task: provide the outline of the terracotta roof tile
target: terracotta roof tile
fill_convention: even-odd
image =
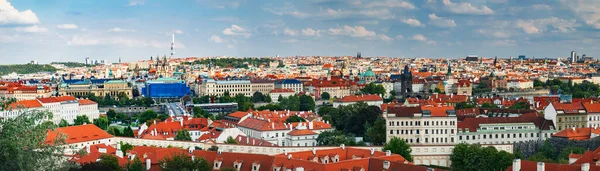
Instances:
[[[53,143],[59,133],[66,135],[66,141],[68,144],[89,141],[97,140],[114,137],[103,130],[92,124],[85,124],[87,125],[71,126],[59,128],[53,131],[49,129],[45,142],[48,143]]]

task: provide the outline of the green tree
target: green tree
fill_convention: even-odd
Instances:
[[[327,131],[321,132],[318,136],[316,140],[319,146],[338,146],[342,144],[349,145],[356,145],[355,138],[353,135],[349,134],[348,135],[344,134],[344,132],[337,130],[333,130],[335,131]]]
[[[207,170],[211,170],[211,167],[205,159],[203,158],[192,160],[193,159],[189,156],[183,153],[176,153],[171,156],[167,156],[163,159],[159,160],[159,163],[162,168],[162,170],[167,171],[190,171],[201,170],[199,171]]]
[[[376,94],[381,96],[386,94],[386,91],[383,85],[375,85],[374,83],[370,83],[362,89],[361,90],[362,93],[367,94]]]
[[[493,146],[490,146],[483,148],[478,144],[472,144],[460,143],[455,146],[450,156],[451,164],[452,168],[458,170],[504,170],[512,165],[512,161],[515,157],[514,155],[504,151],[500,151],[496,150]]]
[[[530,106],[528,102],[524,101],[519,101],[513,104],[513,105],[508,108],[510,109],[530,109]]]
[[[266,102],[267,102],[267,100],[266,96],[262,93],[258,91],[256,91],[255,93],[254,91],[252,98],[251,96],[251,100],[253,103]]]
[[[262,106],[258,107],[257,110],[265,110],[276,111],[283,110],[283,108],[278,104],[273,104],[272,103]]]
[[[66,120],[62,119],[61,120],[59,124],[59,127],[65,127],[69,126],[68,122]]]
[[[115,126],[109,126],[107,129],[107,133],[108,133],[115,136],[122,136],[122,134],[120,130],[120,129]]]
[[[62,154],[66,143],[64,134],[58,134],[54,140],[50,143],[46,143],[47,132],[56,128],[54,124],[35,124],[42,122],[48,118],[52,118],[52,114],[45,111],[27,110],[21,112],[17,117],[11,118],[0,119],[0,166],[1,170],[38,170],[43,167],[46,170],[56,170],[67,169],[72,165],[65,163],[62,156],[57,154]]]
[[[305,119],[296,115],[291,115],[293,116],[289,116],[285,121],[285,123],[300,122],[305,122]]]
[[[131,127],[130,126],[126,127],[123,131],[123,135],[121,136],[128,137],[135,137],[134,133]]]
[[[74,121],[74,125],[83,125],[84,123],[89,124],[90,122],[87,116],[88,115],[80,115],[75,117],[77,118]]]
[[[130,160],[127,162],[126,169],[128,171],[146,171],[146,169],[144,165],[142,163],[138,157],[135,157],[134,160]]]
[[[455,107],[456,110],[461,109],[475,108],[476,106],[474,104],[465,102],[460,102],[456,104]]]
[[[314,111],[316,106],[314,99],[310,96],[306,95],[303,95],[299,97],[299,102],[300,102],[299,106],[299,110],[302,111]]]
[[[187,129],[182,129],[177,132],[177,134],[174,139],[180,141],[192,141],[191,137]]]
[[[237,144],[237,141],[231,136],[230,136],[226,139],[225,143],[228,144]]]
[[[412,162],[414,160],[413,159],[411,155],[412,150],[408,144],[403,140],[399,138],[395,137],[394,137],[388,142],[384,145],[383,150],[384,151],[390,150],[392,153],[401,155],[403,157],[407,160]]]
[[[134,147],[134,146],[128,143],[119,142],[121,143],[119,144],[124,155],[125,154],[126,154],[128,150],[132,150]]]
[[[211,115],[210,114],[201,108],[197,106],[196,106],[192,108],[192,111],[194,115],[194,117],[200,117],[207,118]]]
[[[321,99],[325,100],[329,100],[331,97],[329,93],[328,92],[325,92],[321,93]]]
[[[103,154],[103,155],[100,156],[99,159],[98,163],[101,165],[107,167],[105,168],[110,168],[110,170],[120,170],[120,166],[119,165],[118,160],[115,156]]]
[[[254,107],[254,105],[249,97],[247,97],[242,94],[239,94],[235,96],[235,101],[237,102],[238,106],[238,111],[246,111]]]
[[[372,126],[368,127],[367,126],[367,130],[366,134],[370,141],[372,143],[375,145],[380,145],[386,142],[386,122],[384,118],[379,116]]]
[[[481,106],[481,108],[499,108],[497,105],[489,103],[483,103]]]
[[[106,114],[106,116],[110,119],[114,119],[115,118],[117,114],[115,110],[111,109],[109,109]]]
[[[443,93],[441,89],[437,87],[436,87],[433,92],[440,94],[442,94]]]
[[[145,122],[149,120],[153,120],[153,119],[157,118],[158,114],[154,111],[152,110],[148,110],[140,114],[140,117],[139,115],[138,121],[141,123]]]
[[[93,120],[93,124],[102,129],[105,130],[107,129],[109,125],[109,121],[107,117],[105,116],[101,116],[98,118]]]

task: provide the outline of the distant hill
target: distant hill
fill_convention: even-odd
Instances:
[[[90,65],[82,63],[76,62],[53,62],[50,64],[61,64],[65,66],[70,68],[77,67],[91,67],[96,65]]]
[[[0,65],[0,75],[4,75],[9,74],[15,72],[19,74],[27,74],[41,72],[55,72],[57,68],[52,67],[51,65],[25,64],[17,64],[13,65]]]

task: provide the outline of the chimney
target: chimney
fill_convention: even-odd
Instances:
[[[151,166],[151,159],[147,158],[146,161],[146,170],[150,170]]]
[[[156,120],[153,120],[153,124],[156,124]]]
[[[288,154],[286,150],[284,148],[283,152],[284,150],[284,155],[287,155]]]
[[[183,119],[178,120],[180,121],[180,124],[183,128]]]
[[[389,150],[386,151],[386,156],[391,156],[391,151]]]
[[[514,159],[513,162],[513,166],[512,164],[513,171],[521,171],[521,160],[519,159]]]
[[[370,155],[374,155],[375,149],[374,148],[370,148]]]
[[[343,151],[345,149],[345,145],[343,144],[340,145],[340,146]]]
[[[309,125],[309,129],[312,130],[314,125],[313,126],[313,122],[311,121],[307,124]]]
[[[288,156],[288,160],[292,158],[292,154],[289,154]]]
[[[85,147],[86,149],[86,151],[89,155],[90,151],[90,145],[86,145]]]
[[[588,163],[585,163],[581,164],[581,171],[590,171],[590,164]]]
[[[545,163],[541,162],[538,162],[537,165],[537,171],[544,171],[545,169]]]
[[[158,133],[156,127],[154,129],[154,134],[157,135]]]
[[[272,124],[271,127],[273,130],[274,128],[274,122],[270,123]]]
[[[195,156],[193,154],[191,157],[192,162],[193,161],[195,161]]]

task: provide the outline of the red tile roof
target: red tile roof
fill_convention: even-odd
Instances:
[[[15,102],[11,104],[7,107],[7,110],[13,109],[26,108],[37,108],[42,107],[42,105],[39,101],[35,100],[22,100]]]
[[[523,115],[518,117],[496,117],[488,118],[484,117],[476,118],[465,118],[463,122],[458,122],[457,127],[458,130],[464,130],[468,129],[470,133],[471,132],[477,132],[477,128],[479,128],[481,124],[487,124],[510,123],[533,123],[538,128],[545,130],[549,130],[550,126],[554,126],[552,120],[547,120],[542,116],[527,115]]]
[[[544,163],[544,170],[547,171],[581,171],[581,165],[560,164],[550,163]],[[528,171],[537,170],[538,162],[533,161],[521,160],[521,170],[526,171]],[[600,166],[598,166],[590,164],[590,171],[600,171]],[[512,165],[505,170],[506,171],[510,171],[514,170]]]
[[[423,111],[427,110],[431,112],[431,115],[429,116],[436,117],[443,117],[448,116],[447,110],[448,111],[454,110],[454,107],[452,106],[443,106],[435,105],[437,106],[432,105],[428,105],[426,106],[421,106],[421,110]]]
[[[570,128],[563,130],[552,135],[555,137],[568,138],[566,139],[573,140],[585,140],[590,139],[592,133],[595,134],[600,134],[600,128],[595,128],[597,129],[591,128]]]
[[[38,100],[42,103],[53,103],[67,101],[78,100],[73,96],[61,96],[57,97],[53,97],[43,98],[38,98]]]
[[[343,98],[335,100],[338,102],[353,102],[370,101],[383,101],[383,100],[380,96],[376,95],[350,95],[348,96],[344,96]]]
[[[239,136],[235,137],[235,141],[236,141],[238,145],[242,145],[259,146],[278,146],[277,144],[273,144],[267,141],[260,139],[250,137],[242,135],[237,135]]]
[[[91,100],[87,99],[81,99],[77,101],[80,103],[78,104],[83,105],[90,105],[97,104],[97,103]]]
[[[85,124],[87,125],[71,126],[58,128],[53,131],[48,129],[48,133],[45,142],[50,144],[54,142],[56,138],[59,133],[64,134],[66,137],[65,141],[69,144],[81,142],[91,141],[114,137],[103,130],[92,124]]]
[[[314,135],[318,134],[310,130],[306,130],[306,129],[304,130],[294,130],[287,133],[290,135],[295,136],[310,135]]]
[[[585,109],[582,103],[565,103],[553,102],[552,104],[556,111],[562,111],[566,114],[580,114],[579,111],[580,110],[585,110]]]

